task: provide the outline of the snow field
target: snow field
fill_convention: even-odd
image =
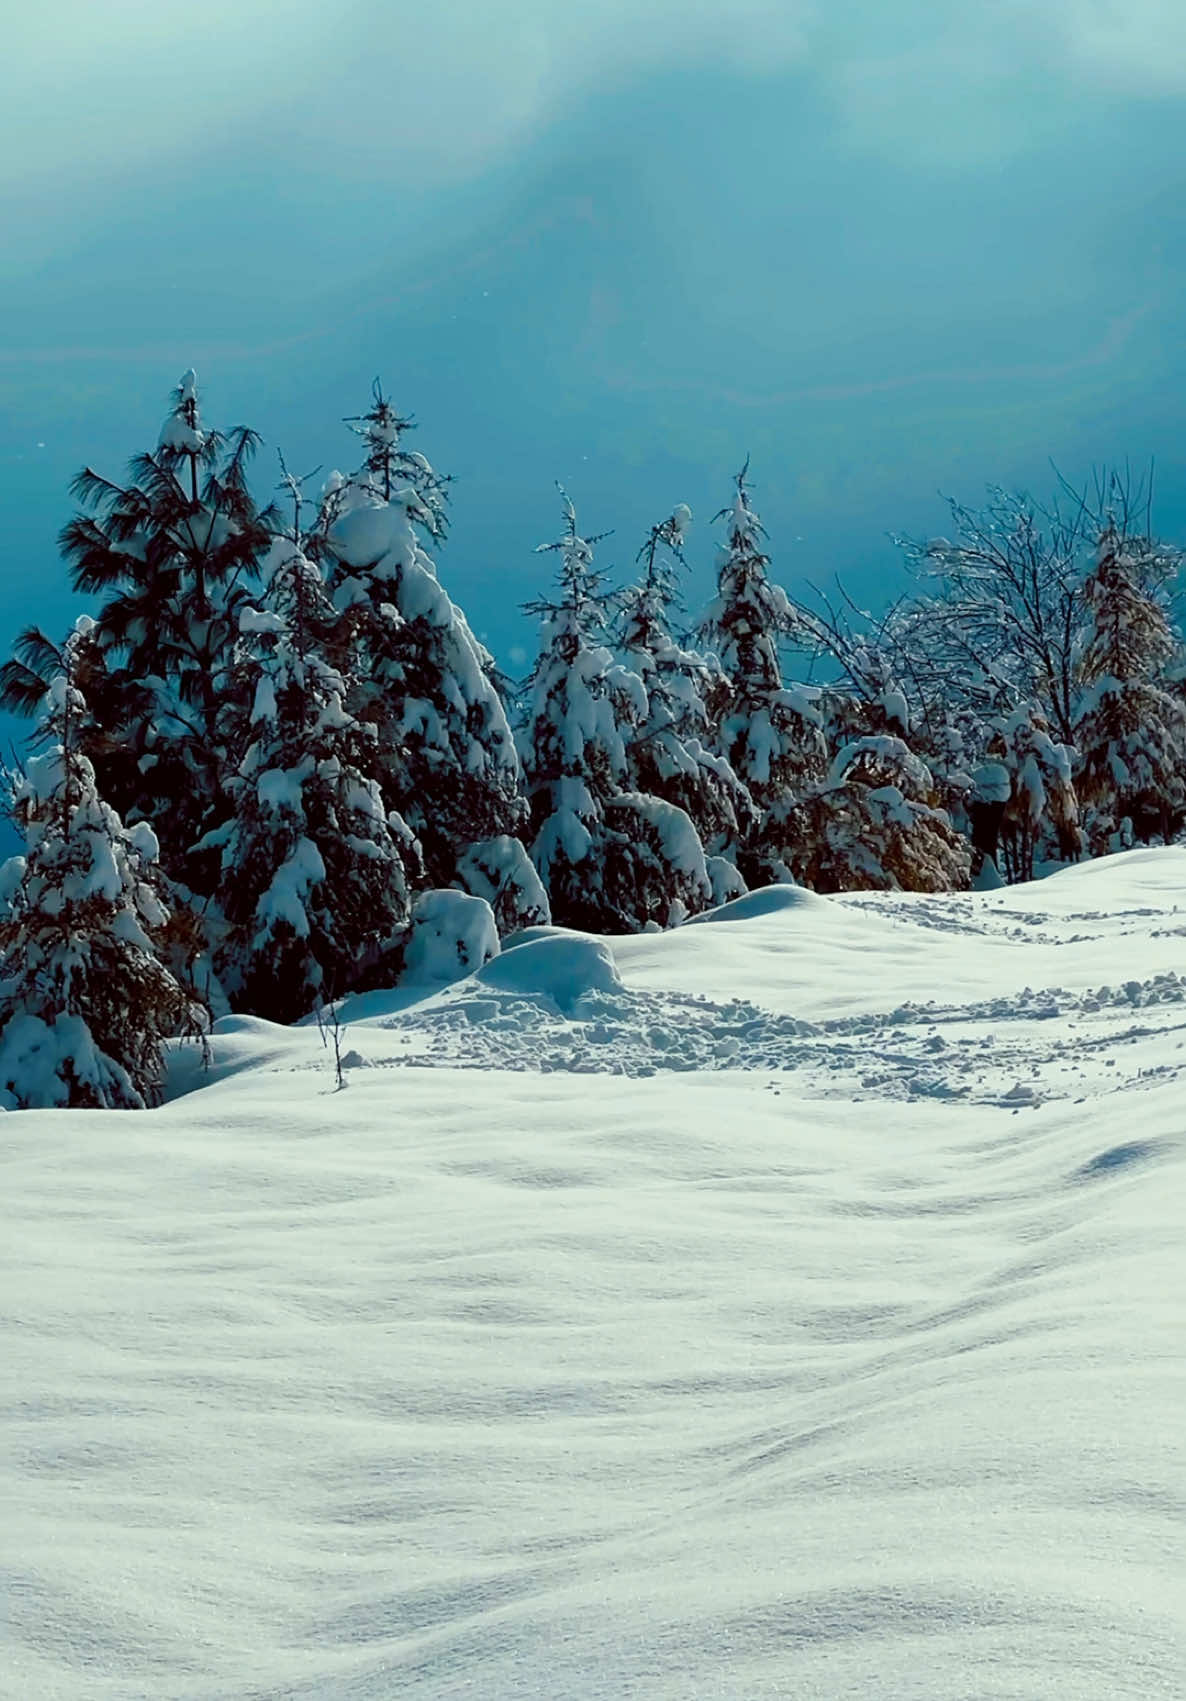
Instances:
[[[345,1009],[346,1092],[316,1031],[238,1019],[221,1024],[208,1083],[181,1058],[174,1101],[156,1113],[25,1113],[5,1117],[0,1459],[5,1585],[0,1695],[131,1700],[650,1697],[1107,1700],[1186,1695],[1186,1391],[1183,1283],[1186,856],[1169,851],[1129,855],[985,897],[827,900],[800,893],[754,894],[712,924],[606,943],[538,932],[453,989],[358,999]]]

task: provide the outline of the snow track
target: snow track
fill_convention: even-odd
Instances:
[[[1058,988],[969,1004],[904,1004],[883,1015],[854,1016],[813,1024],[770,1012],[743,998],[716,1003],[705,995],[585,993],[567,1017],[545,998],[467,990],[429,1010],[393,1018],[387,1032],[408,1039],[408,1050],[381,1059],[388,1066],[466,1067],[500,1071],[650,1076],[668,1071],[746,1070],[797,1074],[796,1089],[810,1096],[968,1099],[976,1102],[1037,1103],[1049,1098],[1080,1098],[1085,1078],[1104,1068],[1115,1073],[1100,1079],[1105,1091],[1175,1078],[1186,1068],[1186,1057],[1163,1060],[1186,1041],[1186,979],[1172,972],[1072,996]],[[366,1067],[366,1053],[355,1050],[351,1066]],[[1018,1077],[1010,1087],[1001,1085],[1011,1072]]]
[[[26,1114],[4,1118],[4,1315],[0,1322],[0,1545],[4,1582],[0,1696],[107,1701],[552,1701],[577,1697],[749,1701],[1138,1701],[1186,1695],[1183,1235],[1186,1177],[1181,1075],[1186,1007],[1173,905],[1186,901],[1186,858],[1163,853],[1116,860],[998,899],[934,901],[807,902],[661,938],[572,947],[567,974],[532,992],[545,952],[401,1010],[397,999],[357,1001],[344,1045],[359,1057],[340,1093],[315,1030],[227,1023],[209,1083],[154,1114]]]

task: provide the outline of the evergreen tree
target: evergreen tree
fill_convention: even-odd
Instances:
[[[1008,790],[999,823],[1002,874],[1011,884],[1032,879],[1038,858],[1056,855],[1065,861],[1077,856],[1080,847],[1079,806],[1072,773],[1073,751],[1053,738],[1044,711],[1035,701],[1023,703],[996,721],[987,745],[987,763],[978,776],[981,792],[1000,798]]]
[[[699,837],[686,812],[665,800],[631,790],[630,742],[649,714],[645,689],[638,675],[615,661],[606,643],[611,610],[601,576],[593,568],[593,547],[600,540],[579,535],[574,507],[562,491],[565,531],[561,539],[540,549],[559,554],[559,596],[528,605],[541,619],[541,653],[529,684],[529,705],[523,752],[535,836],[531,854],[549,893],[553,915],[560,924],[606,932],[635,932],[647,924],[670,925],[711,902],[712,890]]]
[[[1098,562],[1084,589],[1091,624],[1079,671],[1083,688],[1074,727],[1079,759],[1075,783],[1087,817],[1090,842],[1097,853],[1115,847],[1131,834],[1146,840],[1157,832],[1167,840],[1181,826],[1186,808],[1186,709],[1164,683],[1165,672],[1180,648],[1157,594],[1141,578],[1139,560],[1127,550],[1111,525],[1100,538]]]
[[[75,746],[105,776],[119,795],[125,795],[138,779],[135,763],[113,729],[125,725],[131,704],[128,684],[111,671],[94,622],[77,624],[70,638],[71,674],[83,704],[72,730]],[[41,714],[47,692],[62,668],[62,649],[42,629],[32,626],[21,632],[14,644],[14,656],[0,666],[0,707],[25,718]]]
[[[405,451],[401,439],[411,422],[397,415],[376,384],[371,411],[351,423],[367,446],[365,463],[351,479],[330,478],[309,547],[325,564],[335,606],[343,613],[337,662],[350,687],[349,706],[356,718],[378,727],[379,781],[388,806],[398,810],[419,838],[430,884],[448,886],[466,847],[502,835],[513,835],[525,824],[526,812],[515,744],[491,659],[441,585],[420,533],[439,541],[445,534],[447,484],[423,456]]]
[[[59,670],[46,694],[35,740],[44,747],[13,785],[13,818],[24,839],[24,854],[11,859],[0,872],[4,911],[0,926],[0,1090],[20,1109],[60,1106],[140,1108],[158,1101],[163,1079],[163,1042],[172,1035],[200,1033],[203,1014],[161,960],[158,947],[170,917],[151,876],[159,846],[145,822],[128,829],[98,794],[93,766],[79,745],[89,712],[78,685],[78,658],[93,640],[93,622],[82,621],[58,653]]]
[[[520,840],[507,834],[466,847],[458,859],[454,884],[463,891],[488,903],[493,913],[500,938],[524,928],[549,924],[552,919],[548,896],[539,874]]]
[[[737,864],[750,885],[790,878],[790,866],[803,851],[782,835],[797,824],[791,805],[825,777],[826,748],[818,712],[805,691],[784,685],[779,650],[780,641],[796,631],[796,615],[784,590],[769,580],[769,558],[762,548],[765,531],[749,500],[748,462],[737,478],[734,502],[715,517],[727,522],[727,540],[719,555],[717,596],[706,613],[703,629],[713,643],[731,687],[731,699],[719,725],[719,749],[762,813],[758,826],[736,845]]]
[[[395,973],[408,916],[410,887],[422,877],[414,835],[398,815],[387,813],[374,777],[377,730],[349,713],[344,679],[325,656],[338,622],[319,571],[302,549],[299,496],[293,480],[296,518],[290,538],[275,540],[266,607],[241,612],[242,648],[235,676],[235,693],[243,709],[246,747],[227,786],[233,802],[233,817],[210,841],[221,851],[220,906],[229,928],[217,952],[220,978],[235,1007],[282,1023],[295,1020],[323,1001]]]
[[[416,426],[412,418],[399,415],[377,379],[373,382],[371,407],[365,414],[348,419],[346,423],[365,445],[365,459],[354,480],[366,494],[389,503],[400,490],[412,490],[420,502],[420,520],[435,540],[443,540],[448,531],[448,476],[439,474],[421,452],[408,450],[403,443],[403,437]]]
[[[683,810],[693,823],[705,849],[716,902],[740,894],[745,885],[721,853],[751,831],[757,812],[750,796],[725,757],[711,749],[714,731],[707,699],[719,686],[719,676],[710,661],[688,645],[678,643],[672,632],[672,615],[680,607],[678,569],[686,568],[682,541],[692,517],[689,508],[680,504],[668,519],[652,528],[639,554],[643,576],[623,595],[622,648],[625,665],[642,679],[649,711],[627,746],[629,781],[634,792],[654,796]]]
[[[114,483],[87,467],[72,487],[83,507],[62,532],[62,551],[72,564],[75,590],[104,597],[94,634],[107,676],[94,695],[103,736],[90,746],[103,790],[127,820],[149,819],[158,825],[167,873],[206,894],[216,871],[191,848],[226,812],[220,777],[227,761],[221,719],[240,610],[269,536],[247,487],[246,470],[258,438],[244,427],[223,436],[202,423],[195,374],[190,370],[181,380],[155,450],[133,459],[127,484]]]

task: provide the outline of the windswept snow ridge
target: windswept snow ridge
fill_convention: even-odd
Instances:
[[[606,941],[539,928],[459,984],[347,1001],[343,1092],[317,1031],[237,1018],[218,1024],[210,1073],[179,1057],[173,1102],[155,1113],[25,1113],[3,1117],[4,1315],[0,1320],[0,1550],[4,1566],[0,1695],[115,1701],[605,1700],[1140,1701],[1186,1694],[1184,1330],[1186,854],[1166,850],[1112,858],[1020,890],[942,899],[759,894],[673,934]]]

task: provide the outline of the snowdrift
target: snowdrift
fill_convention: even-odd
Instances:
[[[1,1484],[5,1576],[0,1691],[15,1696],[196,1700],[589,1697],[1108,1700],[1182,1694],[1186,1652],[1183,1222],[1186,1218],[1186,853],[1165,850],[1113,858],[1013,891],[938,899],[757,894],[669,935],[602,941],[541,928],[461,982],[357,999],[344,1008],[345,1091],[315,1028],[220,1022],[210,1072],[179,1056],[172,1101],[156,1113],[27,1113],[4,1117]]]

